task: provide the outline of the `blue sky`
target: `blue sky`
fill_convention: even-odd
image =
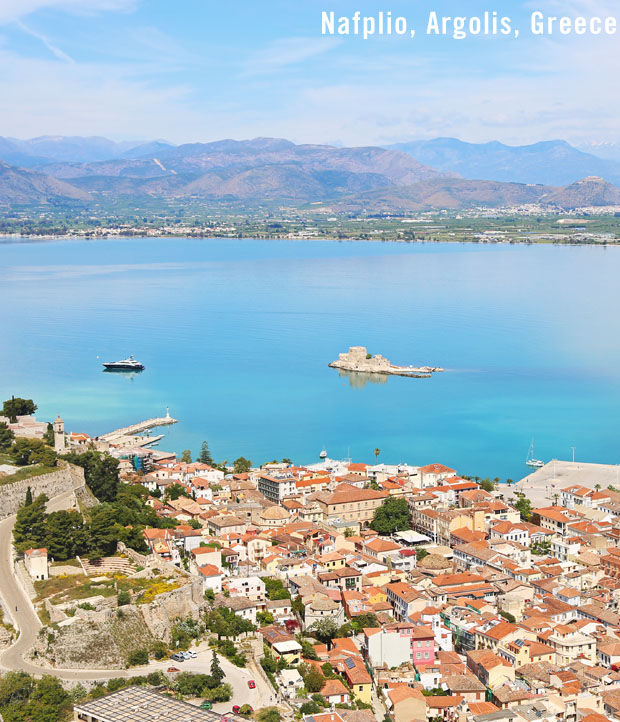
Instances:
[[[616,84],[620,73],[620,34],[611,38],[574,37],[532,38],[527,31],[529,15],[534,9],[553,14],[620,15],[618,3],[613,0],[390,0],[383,3],[364,0],[234,0],[223,3],[212,0],[0,0],[0,94],[2,105],[0,136],[28,137],[45,134],[102,135],[119,139],[165,138],[175,143],[261,136],[286,137],[294,141],[353,145],[378,144],[449,135],[476,142],[498,139],[513,144],[563,137],[573,143],[620,142],[620,100]],[[351,15],[356,9],[369,16],[385,9],[406,17],[417,28],[423,28],[431,9],[447,15],[472,15],[495,9],[523,29],[520,39],[472,38],[465,40],[426,38],[420,30],[416,39],[332,37],[320,36],[321,10],[334,10],[337,15]]]

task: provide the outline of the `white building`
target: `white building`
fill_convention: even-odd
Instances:
[[[378,628],[365,630],[365,643],[367,647],[369,661],[373,667],[384,666],[391,668],[410,662],[411,658],[411,643],[410,638],[401,635],[399,631],[395,630],[385,630]]]
[[[274,503],[279,504],[283,498],[296,493],[296,478],[287,475],[279,476],[274,475],[260,474],[258,477],[258,490],[261,494]]]
[[[38,549],[30,549],[25,552],[24,563],[32,579],[37,580],[45,580],[49,578],[48,561],[48,553],[46,548],[42,548]]]

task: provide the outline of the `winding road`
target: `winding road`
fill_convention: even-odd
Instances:
[[[121,677],[126,678],[159,670],[164,671],[172,665],[182,670],[209,674],[212,654],[206,642],[195,648],[198,657],[179,664],[169,659],[130,669],[90,669],[86,670],[64,669],[39,666],[25,660],[24,656],[34,643],[42,625],[26,592],[15,575],[12,556],[12,533],[15,519],[15,515],[0,521],[0,596],[13,624],[20,631],[17,640],[0,655],[0,668],[5,671],[24,671],[37,676],[47,674],[68,682],[89,681],[101,681]],[[251,704],[255,709],[275,703],[274,692],[258,673],[254,674],[248,669],[236,667],[222,656],[219,662],[226,675],[225,681],[233,686],[233,697],[229,702],[213,705],[217,711],[228,711],[233,704]],[[74,492],[68,492],[51,499],[46,506],[48,512],[74,507]],[[257,688],[250,689],[247,682],[253,678]]]

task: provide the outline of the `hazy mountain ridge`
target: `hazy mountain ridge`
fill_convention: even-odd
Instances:
[[[91,201],[92,197],[88,193],[62,181],[45,174],[29,170],[13,167],[0,160],[0,204],[5,205],[40,202],[69,201]]]
[[[342,210],[365,209],[398,213],[420,210],[443,209],[455,210],[475,206],[497,207],[536,203],[563,208],[620,205],[620,189],[597,177],[590,177],[570,183],[534,184],[489,180],[467,179],[423,164],[405,152],[374,147],[345,148],[310,144],[297,145],[285,139],[263,138],[242,141],[228,140],[172,146],[160,141],[137,144],[128,149],[105,139],[91,138],[82,139],[45,137],[31,141],[29,149],[46,152],[58,142],[63,146],[60,155],[75,157],[84,151],[106,153],[114,146],[124,156],[92,162],[62,161],[47,163],[37,170],[13,167],[4,162],[0,168],[0,202],[5,205],[31,203],[93,200],[102,197],[114,199],[147,198],[164,201],[185,198],[242,202],[280,201],[304,204],[322,202],[328,207]],[[454,167],[463,162],[463,148],[480,162],[480,147],[448,139],[425,142],[427,156]],[[561,142],[548,142],[513,150],[531,157],[562,158],[566,153],[593,158]],[[484,144],[484,153],[497,164],[499,160],[513,168],[513,158],[501,143]],[[10,140],[0,138],[0,156],[14,148]]]
[[[409,153],[419,161],[445,172],[453,172],[471,180],[482,179],[509,182],[564,186],[589,176],[600,176],[615,184],[620,184],[620,162],[584,152],[561,140],[546,141],[524,146],[511,146],[495,141],[481,144],[469,143],[453,138],[437,138],[430,140],[394,144],[387,147]]]
[[[59,136],[41,136],[24,140],[7,137],[0,137],[0,158],[9,164],[32,168],[37,168],[53,162],[92,162],[108,160],[121,157],[134,157],[134,154],[143,155],[172,146],[164,141],[126,141],[116,142],[103,137]]]

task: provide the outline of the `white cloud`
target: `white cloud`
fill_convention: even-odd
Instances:
[[[74,63],[74,60],[67,54],[55,45],[44,35],[35,31],[26,25],[21,21],[16,21],[17,26],[24,32],[42,42],[47,49],[56,57],[59,59],[69,63]]]
[[[294,37],[277,40],[268,46],[250,55],[242,64],[242,75],[249,76],[268,74],[279,71],[288,66],[297,64],[328,52],[340,44],[341,40],[332,38],[315,38]]]
[[[82,15],[91,15],[103,11],[129,11],[135,7],[137,0],[0,0],[0,24],[4,24],[18,20],[25,17],[38,10],[55,9]]]

